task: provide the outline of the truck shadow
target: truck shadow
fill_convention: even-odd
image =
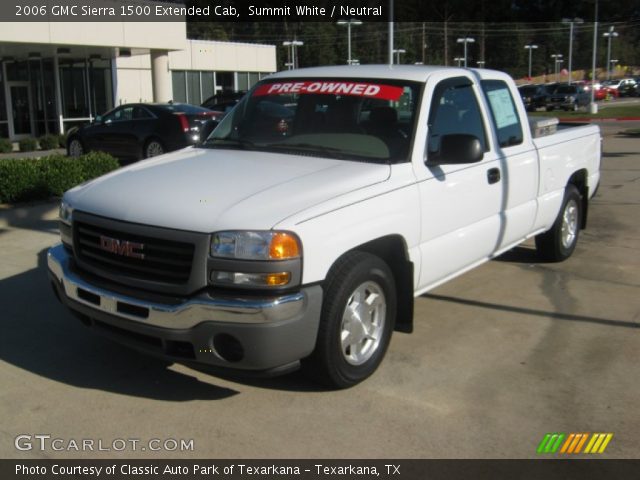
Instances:
[[[115,393],[159,400],[180,402],[198,399],[217,400],[236,395],[237,391],[203,382],[196,378],[166,368],[168,363],[135,352],[92,333],[71,315],[55,298],[48,280],[45,249],[38,253],[38,267],[4,279],[0,280],[0,303],[2,307],[0,318],[1,337],[0,344],[0,360],[37,375],[80,388],[97,389]]]

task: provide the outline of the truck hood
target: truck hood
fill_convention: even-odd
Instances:
[[[303,156],[247,151],[189,148],[140,162],[113,172],[67,192],[64,198],[73,208],[94,214],[130,222],[198,232],[209,232],[228,229],[269,229],[287,217],[341,195],[387,180],[390,174],[390,165],[385,165]]]

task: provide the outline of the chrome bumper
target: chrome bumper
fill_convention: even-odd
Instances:
[[[211,297],[205,293],[191,298],[181,303],[169,305],[145,301],[93,286],[72,271],[70,267],[71,257],[61,244],[52,247],[48,252],[47,261],[49,272],[58,282],[68,299],[86,306],[123,319],[140,322],[151,326],[175,329],[190,329],[205,321],[239,324],[268,324],[288,321],[301,317],[307,309],[310,297],[304,290],[296,293],[264,298],[255,298]]]

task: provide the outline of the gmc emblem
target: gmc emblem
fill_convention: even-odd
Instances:
[[[116,255],[140,259],[144,259],[144,255],[142,251],[144,248],[144,244],[111,238],[100,235],[100,248],[105,251],[109,252]]]

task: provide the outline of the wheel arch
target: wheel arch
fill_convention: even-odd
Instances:
[[[587,225],[588,209],[588,199],[589,201],[587,178],[588,180],[588,173],[586,169],[582,169],[573,173],[566,184],[570,185],[574,185],[580,194],[581,198],[582,215],[580,221],[580,228],[585,229]]]
[[[389,267],[393,274],[396,287],[397,304],[395,330],[400,332],[409,333],[413,332],[414,288],[413,282],[414,274],[414,266],[409,257],[406,240],[400,234],[394,234],[375,239],[354,247],[349,251],[360,251],[369,253],[382,259]]]

